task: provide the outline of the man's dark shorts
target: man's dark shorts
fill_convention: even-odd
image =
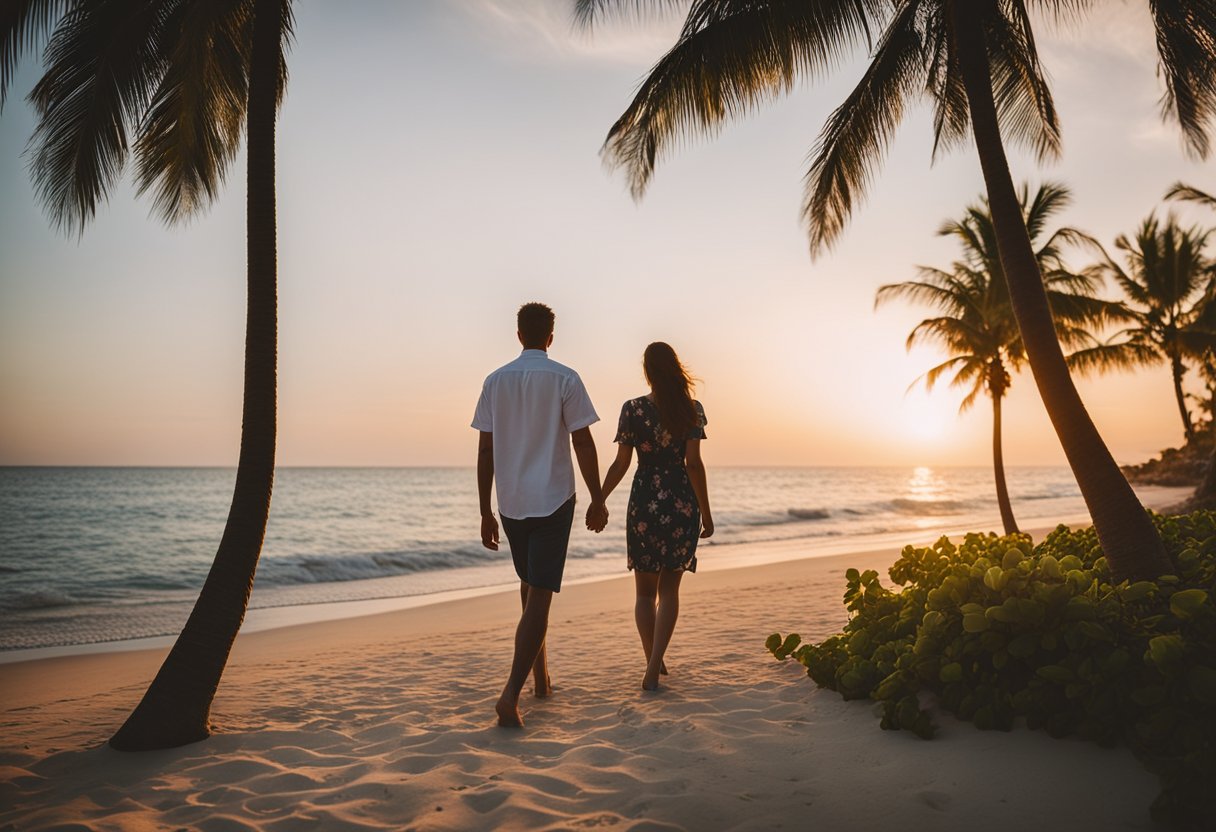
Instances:
[[[561,585],[574,513],[575,497],[571,498],[549,516],[518,519],[501,516],[502,525],[508,539],[516,572],[522,581],[532,586],[559,592]]]

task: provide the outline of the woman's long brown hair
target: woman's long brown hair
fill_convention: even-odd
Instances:
[[[664,342],[655,342],[648,345],[644,353],[643,364],[645,376],[651,388],[660,416],[660,425],[677,441],[683,441],[698,424],[698,417],[693,403],[692,394],[693,380],[671,346]]]

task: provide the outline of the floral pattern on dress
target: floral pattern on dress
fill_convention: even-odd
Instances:
[[[696,572],[696,550],[701,528],[699,507],[685,465],[686,440],[707,438],[704,428],[707,422],[702,404],[694,401],[698,424],[687,436],[677,441],[661,427],[658,406],[651,400],[644,396],[626,401],[622,408],[615,442],[632,446],[638,453],[638,466],[632,484],[627,513],[626,536],[629,569],[647,572],[658,572],[662,569]]]

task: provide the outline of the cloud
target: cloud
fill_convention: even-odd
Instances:
[[[657,15],[651,18],[598,22],[593,30],[584,31],[574,21],[573,3],[568,0],[463,0],[464,10],[487,30],[494,40],[518,57],[539,61],[591,61],[649,66],[675,42],[682,17],[672,14]]]
[[[1056,21],[1042,14],[1036,15],[1034,27],[1043,50],[1059,56],[1067,56],[1079,71],[1095,68],[1088,62],[1098,59],[1130,60],[1147,68],[1155,67],[1157,59],[1153,23],[1147,3],[1124,1],[1119,3],[1106,2],[1090,10],[1081,18]]]

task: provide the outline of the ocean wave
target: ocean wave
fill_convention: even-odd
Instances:
[[[258,569],[257,582],[271,585],[286,585],[340,582],[398,576],[423,572],[484,565],[501,561],[510,555],[505,546],[498,553],[485,549],[479,545],[464,544],[447,548],[420,550],[403,550],[327,555],[306,554],[262,559]]]
[[[1076,497],[1080,496],[1079,492],[1072,490],[1050,492],[1038,492],[1026,494],[1013,494],[1011,497],[1013,502],[1034,500],[1053,499]]]
[[[52,589],[42,589],[15,593],[7,597],[0,598],[0,609],[15,610],[32,610],[71,606],[78,603],[77,599],[65,592]]]
[[[757,513],[729,513],[721,517],[719,522],[724,525],[740,527],[756,527],[777,526],[801,522],[826,519],[831,516],[831,512],[825,508],[789,508],[783,513],[776,511]]]
[[[789,508],[786,513],[793,518],[799,520],[816,520],[827,519],[830,515],[830,511],[826,509],[820,508],[805,509],[799,508]]]
[[[902,514],[937,516],[962,513],[969,505],[966,501],[950,500],[921,500],[905,498],[897,498],[890,501],[890,507],[896,512]]]

